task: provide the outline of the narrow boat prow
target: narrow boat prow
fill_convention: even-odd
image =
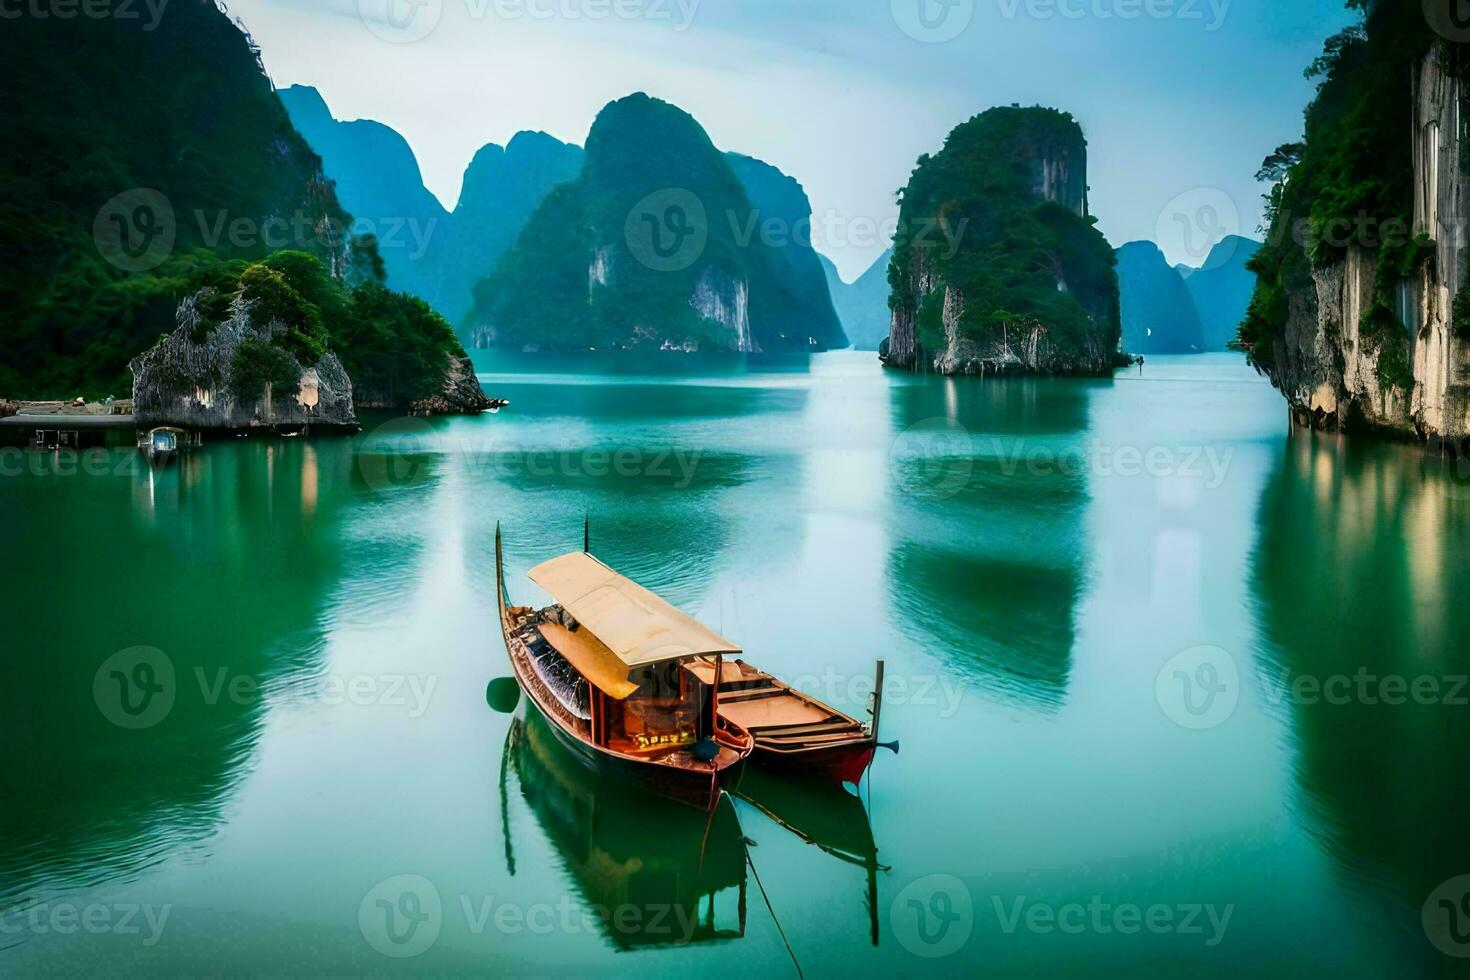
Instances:
[[[629,778],[680,801],[706,808],[713,806],[753,750],[752,735],[720,713],[718,685],[703,680],[693,666],[741,652],[738,647],[583,551],[566,554],[534,567],[527,576],[553,598],[553,605],[540,609],[510,604],[505,584],[501,530],[496,526],[497,601],[504,640],[518,682],[551,724],[553,732],[587,767]]]

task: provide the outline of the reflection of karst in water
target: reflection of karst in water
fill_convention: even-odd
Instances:
[[[1405,946],[1426,956],[1426,972],[1437,955],[1424,941],[1419,922],[1422,903],[1439,884],[1470,867],[1470,775],[1460,751],[1470,740],[1469,646],[1465,641],[1463,611],[1470,607],[1470,567],[1451,560],[1470,551],[1470,492],[1435,462],[1400,446],[1346,445],[1336,438],[1297,432],[1262,496],[1252,580],[1261,615],[1260,688],[1289,725],[1302,797],[1297,809],[1336,868],[1345,889],[1384,914],[1386,926],[1402,934]]]
[[[1083,516],[1088,500],[1087,476],[1077,465],[1075,438],[1087,427],[1089,391],[1109,382],[1060,382],[1048,379],[977,380],[928,378],[891,389],[894,448],[890,455],[889,491],[892,537],[886,577],[893,595],[895,625],[933,655],[982,680],[985,693],[1048,711],[1064,701],[1072,660],[1077,604],[1083,588],[1085,552]],[[943,451],[938,464],[930,445]]]
[[[0,666],[0,722],[7,758],[0,770],[0,794],[7,802],[0,842],[0,899],[23,899],[33,891],[125,878],[209,837],[254,751],[265,693],[319,663],[321,628],[317,622],[326,592],[336,587],[344,560],[333,531],[349,480],[350,443],[329,441],[251,445],[243,452],[189,454],[168,470],[127,469],[108,486],[93,480],[46,479],[22,484],[17,491],[76,497],[65,509],[72,537],[106,542],[106,554],[127,554],[129,567],[71,567],[48,540],[52,529],[38,522],[6,521],[0,528],[0,552],[25,557],[27,574],[12,576],[0,596],[0,616],[11,623],[44,616],[46,646],[13,648]],[[173,699],[157,722],[127,730],[109,721],[110,697],[128,698],[130,678],[151,679],[150,688],[165,687],[164,673],[108,672],[108,659],[128,645],[157,648],[173,670],[166,690],[132,690],[129,707],[151,709],[152,697]],[[104,595],[99,616],[86,598],[92,590]],[[249,613],[242,616],[241,591],[250,592]]]
[[[479,451],[473,461],[481,476],[535,500],[535,523],[505,528],[519,543],[508,557],[507,580],[514,586],[532,566],[583,545],[584,521],[590,521],[591,548],[601,559],[686,611],[696,611],[707,599],[719,563],[735,566],[774,562],[798,551],[805,528],[796,508],[769,508],[769,498],[794,499],[802,492],[801,454],[773,452],[769,437],[753,434],[749,447],[708,449],[700,431],[736,418],[762,432],[763,417],[801,416],[810,395],[805,389],[692,384],[620,385],[611,399],[605,386],[590,384],[498,386],[526,416],[537,415],[547,435],[534,434]],[[493,520],[477,525],[463,554],[472,580],[479,581],[485,554],[493,554]],[[588,415],[610,420],[601,442],[571,447],[557,433]],[[648,424],[669,421],[661,435],[649,435]],[[485,593],[494,602],[493,587]]]
[[[710,814],[611,782],[587,770],[559,743],[533,704],[525,704],[525,719],[514,718],[506,742],[506,759],[517,778],[522,796],[562,859],[563,865],[612,946],[623,949],[710,942],[743,937],[747,910],[745,845],[734,807],[726,796]],[[507,857],[514,874],[514,842],[506,838]]]

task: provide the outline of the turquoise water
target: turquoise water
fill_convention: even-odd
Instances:
[[[3,457],[0,535],[11,571],[0,597],[4,623],[0,973],[744,973],[869,974],[1455,975],[1469,851],[1470,778],[1461,762],[1470,656],[1459,614],[1470,599],[1470,480],[1411,449],[1288,431],[1282,398],[1232,355],[1161,358],[1105,381],[941,379],[884,373],[869,355],[841,352],[736,369],[691,361],[590,371],[587,361],[484,357],[486,390],[513,403],[496,417],[369,421],[359,439],[217,442],[157,473],[122,454],[75,472],[47,457]],[[857,801],[758,777],[710,818],[588,779],[554,750],[535,716],[489,708],[486,683],[509,672],[494,615],[493,533],[503,526],[513,598],[540,599],[523,571],[580,543],[587,515],[594,553],[742,644],[751,660],[849,711],[863,712],[876,659],[888,665],[881,737],[901,741],[900,754],[881,753]]]

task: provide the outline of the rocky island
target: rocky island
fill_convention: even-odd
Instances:
[[[349,287],[330,276],[317,258],[302,252],[281,252],[243,268],[238,277],[205,287],[179,304],[175,329],[132,361],[134,413],[140,425],[169,424],[201,429],[314,427],[347,429],[356,425],[355,407],[401,410],[417,415],[481,412],[490,406],[450,325],[422,301],[369,281]]]
[[[1048,108],[995,107],[952,130],[939,154],[922,156],[901,196],[899,228],[889,269],[891,329],[880,354],[890,366],[949,374],[1035,373],[1096,375],[1109,371],[1117,361],[1120,331],[1119,294],[1113,251],[1096,227],[1087,207],[1086,143],[1079,125],[1069,114]]]

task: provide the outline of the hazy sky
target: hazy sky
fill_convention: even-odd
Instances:
[[[417,153],[428,187],[449,207],[457,199],[464,168],[478,147],[532,128],[581,144],[598,110],[612,99],[640,90],[680,105],[700,120],[717,146],[763,158],[801,181],[814,204],[816,243],[851,281],[881,253],[896,213],[895,196],[921,153],[938,150],[950,128],[993,104],[1053,105],[1076,115],[1088,137],[1091,207],[1110,243],[1155,239],[1171,261],[1199,265],[1210,242],[1224,233],[1255,234],[1261,191],[1251,177],[1265,153],[1301,132],[1301,112],[1313,89],[1301,73],[1329,35],[1351,19],[1337,0],[231,0],[230,9],[257,39],[275,84],[316,85],[338,118],[376,118],[404,135]]]

